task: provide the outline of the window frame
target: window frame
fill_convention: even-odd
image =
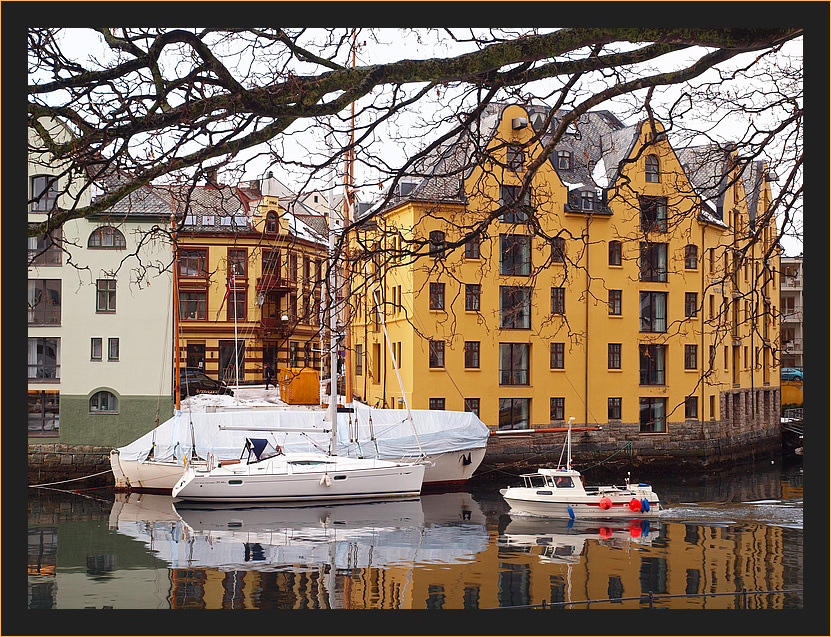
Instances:
[[[607,402],[607,421],[614,420],[622,420],[622,397],[608,397]]]
[[[643,195],[639,195],[640,225],[641,232],[646,233],[654,232],[663,233],[667,233],[668,213],[667,197],[655,197]]]
[[[684,407],[685,411],[685,420],[698,420],[698,396],[692,395],[685,397]]]
[[[608,292],[608,315],[613,316],[622,316],[622,290],[609,289]]]
[[[622,369],[622,343],[607,343],[607,369],[612,370],[618,370]]]
[[[103,225],[94,229],[88,237],[87,248],[95,250],[115,249],[114,250],[126,249],[126,240],[122,232],[114,226]]]
[[[550,397],[550,423],[565,421],[565,397]]]
[[[566,311],[566,306],[565,287],[559,286],[551,287],[550,308],[552,315],[565,315]]]
[[[226,269],[228,280],[233,276],[238,279],[243,279],[247,278],[248,272],[248,252],[246,248],[228,247],[226,257]],[[237,272],[233,271],[236,266],[241,266],[241,272]]]
[[[96,313],[103,314],[112,314],[116,313],[117,307],[117,279],[110,278],[96,279]]]
[[[570,171],[573,170],[573,152],[568,150],[558,150],[556,158],[557,160],[557,169],[560,170]]]
[[[442,282],[429,282],[429,310],[434,311],[445,311],[445,284]]]
[[[639,280],[643,282],[667,282],[668,262],[667,258],[668,250],[668,244],[657,242],[640,242],[639,265]]]
[[[499,386],[530,386],[531,357],[530,348],[530,343],[499,343]]]
[[[668,293],[660,291],[639,291],[639,332],[644,333],[666,333],[668,326]],[[655,303],[659,299],[663,299],[662,303]],[[661,310],[664,312],[661,316]]]
[[[500,286],[499,329],[522,330],[531,330],[532,289],[524,286]],[[511,303],[506,305],[506,299]]]
[[[428,341],[428,367],[431,369],[443,369],[445,366],[445,340],[434,340],[432,339]]]
[[[613,266],[622,266],[622,242],[618,240],[612,240],[608,242],[608,265]]]
[[[527,277],[531,275],[532,253],[531,236],[524,234],[500,234],[500,270],[499,274],[502,276],[520,276]]]
[[[179,248],[177,251],[177,257],[178,273],[179,277],[200,278],[206,278],[208,275],[208,248]]]
[[[479,312],[481,308],[481,284],[465,284],[465,311],[474,312]]]
[[[554,263],[565,264],[566,246],[566,240],[562,237],[553,237],[550,242],[550,254],[551,262]]]
[[[505,210],[500,217],[500,221],[504,223],[526,223],[528,220],[528,211],[522,209],[525,207],[532,208],[531,192],[529,188],[522,200],[517,203],[515,208],[511,209]],[[503,184],[499,186],[499,207],[511,206],[516,200],[516,194],[521,190],[521,186]]]
[[[179,302],[180,320],[185,321],[206,321],[208,317],[207,314],[207,290],[201,289],[180,289],[178,297]],[[195,316],[190,318],[189,314],[191,304],[195,304]]]
[[[465,369],[480,369],[480,359],[481,345],[480,341],[464,341],[464,365]]]
[[[62,279],[27,279],[27,320],[29,326],[61,326],[62,312]]]
[[[666,397],[639,397],[639,433],[667,433]],[[656,418],[655,413],[655,406],[661,405],[663,413]],[[644,412],[647,411],[648,415],[646,421],[644,419]]]
[[[645,159],[645,169],[644,171],[646,183],[660,183],[660,163],[656,154],[648,154]]]
[[[515,398],[498,398],[498,430],[528,429],[530,424],[531,414],[531,398]]]
[[[698,344],[684,344],[684,370],[698,370]]]
[[[662,344],[646,343],[639,343],[639,385],[644,386],[666,386],[667,380],[667,346]]]
[[[107,361],[116,361],[120,360],[120,341],[118,337],[108,337],[108,354]]]
[[[119,410],[119,399],[115,394],[107,390],[99,390],[90,397],[88,403],[89,415],[111,415],[120,413]],[[101,402],[101,398],[104,398],[107,397],[107,408],[101,408],[93,409],[93,402],[100,406]],[[111,400],[114,404],[111,408],[110,406]]]
[[[550,342],[550,369],[555,370],[564,370],[565,354],[565,343],[561,342]]]
[[[33,200],[30,205],[29,211],[35,213],[47,213],[51,212],[57,208],[58,199],[60,195],[59,180],[58,175],[46,174],[43,173],[30,176],[31,199]],[[38,189],[36,185],[42,180],[44,185]]]
[[[697,300],[698,296],[697,292],[685,292],[685,318],[693,318],[697,317],[698,311],[698,304]]]
[[[465,248],[464,259],[481,259],[481,238],[477,235],[466,240],[464,244]]]
[[[685,253],[684,257],[685,263],[685,269],[692,270],[698,270],[698,246],[695,244],[687,244],[685,247]]]
[[[525,153],[523,148],[516,144],[509,144],[506,149],[506,165],[509,170],[515,173],[521,173],[525,171]]]

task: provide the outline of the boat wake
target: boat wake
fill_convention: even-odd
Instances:
[[[685,524],[706,524],[710,526],[727,526],[741,524],[763,524],[788,528],[803,529],[803,507],[802,498],[783,500],[763,500],[735,503],[681,503],[664,506],[660,514],[660,521],[678,521]]]

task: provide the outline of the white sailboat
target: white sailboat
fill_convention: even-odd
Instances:
[[[567,458],[565,467],[553,469],[540,468],[536,473],[522,474],[524,485],[499,490],[513,512],[573,519],[619,517],[653,518],[658,516],[661,508],[658,496],[649,485],[644,483],[632,484],[628,477],[624,486],[607,486],[585,487],[580,473],[572,468],[571,453],[571,425],[574,418],[570,417],[566,441]]]
[[[245,459],[238,462],[216,462],[210,457],[206,466],[191,465],[172,489],[172,496],[187,500],[217,502],[280,502],[395,497],[410,497],[420,494],[426,467],[422,456],[411,462],[339,456],[338,450],[337,383],[331,382],[329,408],[326,417],[330,439],[328,451],[304,452],[286,451],[262,438],[246,438]],[[337,370],[337,314],[333,309],[329,314],[330,340],[330,370]],[[330,205],[330,253],[334,259],[335,249],[333,210]],[[329,284],[330,308],[334,308],[334,267],[330,267]],[[266,431],[280,431],[272,427],[266,427]]]

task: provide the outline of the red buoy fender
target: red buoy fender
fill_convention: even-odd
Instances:
[[[642,505],[640,501],[635,498],[633,498],[629,503],[629,507],[631,511],[636,512],[640,512],[642,508]]]
[[[608,497],[604,496],[600,498],[599,503],[600,508],[606,510],[612,507],[612,503],[611,501]]]

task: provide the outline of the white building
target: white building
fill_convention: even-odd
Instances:
[[[781,367],[803,367],[803,351],[804,345],[803,334],[803,258],[801,254],[795,257],[782,256],[780,260],[781,275],[780,280],[780,302],[781,324],[780,336],[781,344]]]
[[[155,426],[155,417],[165,420],[172,412],[172,307],[171,244],[167,233],[170,205],[150,193],[140,193],[104,214],[67,221],[50,239],[44,236],[28,239],[28,429],[30,442],[43,442],[46,437],[62,444],[115,446],[125,444]],[[29,224],[44,222],[57,211],[89,205],[91,196],[87,180],[80,175],[69,176],[48,154],[35,152],[44,145],[34,129],[29,128]],[[70,134],[60,123],[40,120],[59,136],[67,139]]]

